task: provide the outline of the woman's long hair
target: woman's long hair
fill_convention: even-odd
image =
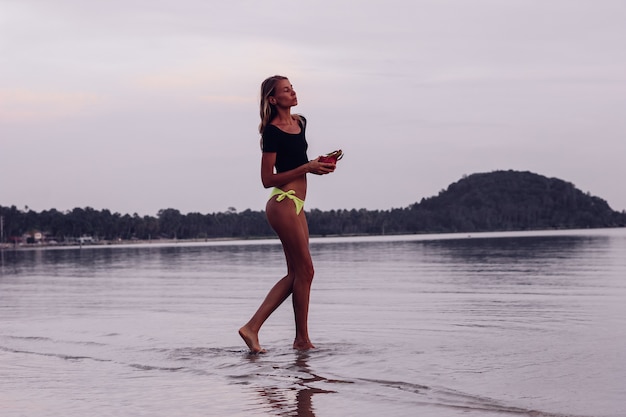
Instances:
[[[260,115],[261,121],[259,125],[259,131],[262,135],[266,126],[269,124],[276,114],[276,109],[274,105],[270,104],[269,98],[274,95],[276,85],[279,81],[287,79],[287,77],[278,75],[274,75],[264,80],[261,85],[260,100]]]

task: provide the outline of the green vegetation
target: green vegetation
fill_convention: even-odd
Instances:
[[[549,178],[529,172],[506,171],[470,175],[451,185],[436,196],[425,199],[406,208],[385,210],[338,210],[324,211],[313,209],[307,213],[311,235],[326,235],[395,234],[501,231],[614,227],[623,227],[626,223],[626,212],[613,211],[603,199],[581,192],[572,184],[556,178]],[[88,207],[62,212],[53,209],[40,212],[0,206],[0,214],[4,222],[3,241],[15,241],[25,236],[34,236],[35,231],[41,232],[47,241],[68,242],[82,236],[90,236],[100,240],[196,239],[266,237],[274,235],[265,218],[264,212],[247,210],[237,213],[233,208],[224,213],[203,214],[199,213],[183,214],[172,208],[160,210],[156,216],[123,215],[105,210],[98,211]]]

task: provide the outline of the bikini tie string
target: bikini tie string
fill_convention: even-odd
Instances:
[[[282,193],[278,194],[278,196],[275,200],[279,202],[282,201],[287,197],[291,199],[293,198],[291,197],[295,197],[295,190],[291,190],[287,191],[283,191]]]

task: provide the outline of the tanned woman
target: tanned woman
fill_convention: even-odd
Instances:
[[[283,76],[273,76],[266,79],[261,85],[260,108],[261,122],[259,126],[262,152],[261,167],[261,178],[264,188],[272,188],[266,207],[266,215],[269,223],[281,241],[287,264],[287,274],[273,286],[256,312],[248,322],[239,329],[239,333],[252,353],[262,353],[266,351],[261,347],[258,336],[262,325],[273,312],[291,295],[295,320],[295,337],[292,348],[299,350],[307,350],[315,347],[309,338],[308,329],[308,317],[310,293],[314,270],[309,248],[309,232],[304,207],[307,189],[307,174],[324,175],[334,172],[337,162],[320,162],[320,158],[309,160],[307,154],[308,145],[305,136],[307,121],[302,115],[291,114],[291,109],[298,104],[297,96],[289,80]]]

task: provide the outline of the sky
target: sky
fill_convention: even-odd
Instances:
[[[152,0],[0,0],[0,205],[40,211],[53,208],[62,211],[84,206],[123,214],[156,215],[160,209],[173,208],[185,213],[263,210],[269,193],[260,182],[259,114],[258,105],[260,82],[274,74],[289,76],[300,102],[292,111],[306,116],[310,159],[339,148],[346,154],[333,175],[310,176],[306,208],[386,210],[405,207],[437,194],[466,175],[497,170],[529,171],[573,183],[577,188],[606,200],[614,210],[626,210],[626,24],[625,0],[321,0],[310,2],[271,0],[260,1]]]

